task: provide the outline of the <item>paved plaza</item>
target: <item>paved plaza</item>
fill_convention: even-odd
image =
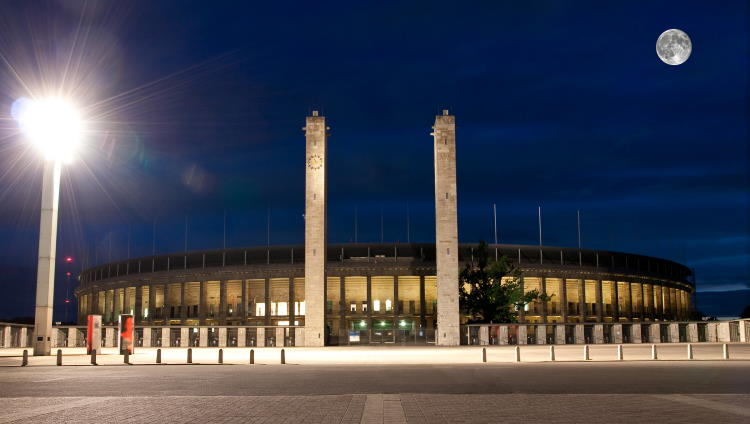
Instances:
[[[452,349],[416,348],[396,349],[412,359],[428,357],[433,363],[392,364],[388,348],[287,349],[287,365],[278,364],[279,348],[256,349],[256,365],[241,361],[250,349],[225,349],[228,363],[219,366],[214,359],[217,349],[195,349],[194,364],[155,365],[146,361],[154,351],[143,349],[133,357],[136,365],[124,365],[118,355],[99,355],[100,366],[85,365],[86,356],[70,351],[63,358],[78,364],[60,367],[41,363],[51,358],[31,358],[29,367],[18,367],[18,356],[0,357],[0,423],[119,422],[386,423],[604,422],[609,423],[660,422],[703,423],[707,422],[742,423],[750,421],[750,361],[743,359],[720,360],[698,359],[692,361],[671,359],[614,361],[606,356],[615,346],[592,346],[592,361],[568,360],[542,363],[543,346],[528,346],[522,350],[530,360],[518,363],[503,360],[512,347],[488,347],[488,363],[481,363],[481,348],[467,347]],[[720,345],[696,345],[696,357],[711,357]],[[750,359],[750,345],[730,345],[730,352]],[[685,345],[661,345],[664,356],[679,355]],[[163,359],[176,359],[186,352],[181,349],[165,349]],[[625,356],[636,357],[639,351],[626,348],[647,349],[651,346],[625,346]],[[563,356],[574,353],[582,346],[558,346]],[[446,363],[469,355],[475,362]],[[322,352],[329,352],[328,363],[323,363]]]

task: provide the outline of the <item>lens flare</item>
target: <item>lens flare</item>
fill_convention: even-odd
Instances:
[[[62,99],[55,98],[40,100],[34,100],[23,98],[13,103],[12,114],[17,121],[21,131],[42,154],[49,160],[60,160],[66,162],[71,161],[81,142],[83,128],[83,124],[79,114],[72,104]]]

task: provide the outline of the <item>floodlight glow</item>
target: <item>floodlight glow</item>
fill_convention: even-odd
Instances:
[[[13,114],[19,124],[20,129],[29,139],[34,146],[43,153],[48,160],[59,160],[67,162],[71,160],[81,141],[83,126],[79,113],[69,102],[56,98],[41,100],[19,99],[14,106]]]

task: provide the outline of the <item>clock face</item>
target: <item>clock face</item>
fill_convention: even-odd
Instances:
[[[310,156],[309,157],[307,163],[309,169],[314,170],[320,169],[322,167],[323,163],[322,159],[319,155],[315,154],[314,154]]]

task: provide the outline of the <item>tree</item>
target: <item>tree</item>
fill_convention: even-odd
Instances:
[[[537,289],[524,293],[520,283],[521,271],[504,256],[500,256],[498,260],[489,261],[489,251],[486,243],[481,241],[478,248],[474,253],[475,263],[469,264],[461,271],[459,276],[460,308],[471,316],[471,322],[495,322],[500,323],[517,322],[517,311],[534,300],[549,301],[551,296],[541,294]],[[502,277],[508,277],[504,282]]]

